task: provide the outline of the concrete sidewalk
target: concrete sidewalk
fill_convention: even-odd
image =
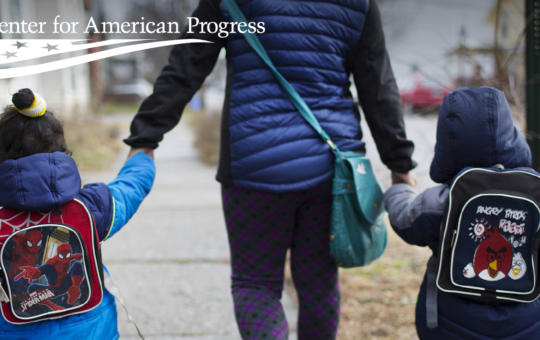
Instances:
[[[197,153],[193,146],[193,136],[189,128],[182,123],[168,134],[155,153],[157,172],[157,177],[152,191],[127,226],[103,245],[103,260],[124,297],[126,305],[147,339],[240,340],[234,316],[230,287],[229,251],[225,226],[221,206],[220,186],[215,179],[215,168],[206,166],[197,160]],[[83,174],[84,183],[99,181],[107,183],[115,177],[127,154],[127,147],[111,172]],[[292,331],[290,339],[295,339],[297,309],[289,295],[284,291],[283,303]],[[128,321],[123,310],[119,307],[119,326],[122,339],[138,339],[135,327]],[[109,119],[121,121],[123,125],[131,120],[132,116],[118,116]]]

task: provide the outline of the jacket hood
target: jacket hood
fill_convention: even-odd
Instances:
[[[81,186],[80,176],[74,160],[66,154],[61,152],[45,153],[36,154],[15,160],[7,160],[0,164],[0,205],[18,210],[43,212],[52,210],[59,207],[75,198],[79,193]]]
[[[493,88],[484,87],[480,88],[459,88],[446,96],[441,107],[438,120],[435,153],[430,170],[430,175],[433,181],[443,183],[454,178],[464,167],[489,167],[496,164],[501,164],[506,168],[529,167],[531,163],[531,152],[527,143],[514,126],[509,107],[503,92]]]

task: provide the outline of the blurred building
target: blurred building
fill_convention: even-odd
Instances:
[[[109,102],[124,103],[128,102],[139,103],[152,93],[153,84],[168,60],[168,56],[172,47],[162,47],[116,56],[106,60],[106,79],[105,100]],[[185,25],[186,17],[190,15],[200,0],[140,0],[136,1],[128,0],[116,0],[114,1],[103,1],[107,21],[120,22],[176,22],[181,31]],[[107,34],[109,39],[150,39],[155,41],[174,40],[181,35],[177,33],[138,33],[130,34],[114,33]]]
[[[48,22],[44,27],[45,34],[18,33],[1,35],[0,39],[89,39],[88,34],[83,33],[87,19],[87,11],[96,7],[97,0],[0,0],[0,21],[15,22],[25,21]],[[29,87],[42,95],[47,100],[48,106],[52,111],[62,115],[87,112],[90,106],[92,96],[91,87],[90,68],[88,64],[76,66],[35,75],[0,80],[0,105],[10,104],[10,98],[9,93],[15,93],[19,88]],[[53,22],[56,15],[60,15],[60,21],[79,22],[78,32],[74,34],[53,33]],[[1,65],[0,67],[16,67],[33,65],[61,60],[66,54],[57,54],[35,60],[22,61],[13,64]],[[83,55],[87,51],[73,52],[69,56]]]
[[[482,43],[466,41],[466,35],[463,30],[461,42],[446,54],[448,64],[452,63],[456,65],[458,71],[453,81],[460,86],[493,86],[504,89],[512,103],[521,98],[524,84],[524,54],[523,31],[525,22],[524,13],[524,0],[501,0],[492,2],[485,22],[490,28],[492,35],[491,39]]]
[[[525,0],[501,0],[499,6],[497,1],[495,1],[493,7],[490,12],[487,22],[495,28],[498,25],[498,37],[500,46],[508,49],[512,49],[516,46],[516,42],[518,42],[523,31],[525,20]],[[497,11],[499,14],[498,23],[497,22]]]
[[[524,31],[526,22],[525,13],[525,0],[499,0],[495,1],[487,21],[492,26],[494,31],[497,30],[497,47],[494,43],[494,48],[498,47],[499,59],[497,63],[499,82],[502,83],[502,88],[507,94],[511,103],[515,103],[523,111],[525,99],[525,86],[526,82],[525,71],[525,50]]]

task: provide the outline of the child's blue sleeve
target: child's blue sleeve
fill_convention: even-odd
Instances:
[[[109,231],[112,224],[113,206],[113,201],[111,193],[108,187],[103,183],[91,183],[86,185],[80,190],[78,198],[83,202],[90,211],[94,219],[99,238],[101,241],[105,238]]]
[[[391,225],[395,232],[405,241],[411,244],[422,246],[429,246],[432,250],[437,251],[441,222],[447,203],[449,188],[447,185],[442,185],[428,189],[419,194],[410,186],[406,184],[395,184],[385,193],[384,200],[385,206],[388,212]]]
[[[107,185],[112,195],[113,211],[112,225],[103,241],[118,232],[129,220],[135,213],[145,197],[147,196],[151,189],[154,181],[156,172],[154,162],[150,156],[140,152],[130,158],[124,165],[115,179]]]

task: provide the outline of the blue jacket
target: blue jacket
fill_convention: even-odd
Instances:
[[[531,162],[531,154],[527,143],[514,126],[508,105],[502,92],[491,88],[476,89],[464,88],[455,91],[446,97],[440,112],[437,130],[437,140],[434,157],[431,167],[431,178],[437,182],[450,182],[465,166],[489,167],[495,164],[503,164],[505,168],[528,167]],[[425,277],[418,298],[416,314],[416,325],[420,339],[490,339],[523,340],[540,338],[540,300],[527,304],[495,304],[487,305],[438,290],[438,327],[433,329],[427,328],[426,317],[426,301],[427,285]],[[388,211],[391,224],[396,233],[407,242],[419,246],[428,246],[435,254],[438,250],[440,228],[450,192],[448,184],[443,184],[426,190],[419,194],[411,187],[405,184],[398,184],[391,187],[385,195],[385,204]]]
[[[231,65],[231,97],[228,120],[230,137],[231,167],[236,186],[253,188],[266,191],[274,189],[295,190],[304,189],[333,178],[333,155],[330,148],[306,122],[298,112],[269,69],[247,42],[242,34],[236,33],[228,37],[228,55]],[[238,4],[248,20],[265,20],[267,33],[259,35],[261,42],[278,69],[295,88],[311,109],[323,128],[341,150],[362,150],[364,145],[357,137],[359,133],[359,124],[355,112],[355,104],[345,96],[349,83],[344,60],[359,39],[364,25],[368,7],[367,0],[348,1],[334,0],[307,7],[304,1],[290,1],[269,4],[265,1],[237,0]],[[227,21],[231,21],[223,3],[221,7]],[[295,20],[283,20],[284,16]]]
[[[181,39],[201,39],[213,43],[177,45],[171,51],[169,62],[156,81],[153,94],[144,101],[131,126],[131,136],[124,141],[134,147],[157,147],[164,134],[176,125],[184,107],[199,88],[214,66],[222,48],[227,50],[227,82],[222,117],[220,160],[217,178],[222,184],[265,191],[282,192],[308,189],[332,178],[334,161],[330,148],[304,120],[270,71],[237,30],[230,27],[226,30],[235,32],[223,38],[194,26],[192,32],[186,28]],[[358,92],[358,97],[383,162],[393,171],[406,172],[415,167],[411,157],[414,145],[406,139],[399,95],[386,50],[379,12],[375,1],[348,0],[305,1],[299,0],[236,0],[249,22],[264,23],[265,33],[257,35],[276,67],[298,92],[310,107],[322,126],[341,150],[364,150],[359,122],[360,115],[355,103],[351,99],[349,78],[354,79]],[[201,0],[199,6],[192,16],[203,22],[230,23],[230,18],[221,0]]]
[[[64,153],[58,152],[50,154],[37,154],[16,160],[8,160],[0,164],[0,206],[29,211],[47,211],[58,207],[75,198],[81,199],[91,211],[95,220],[100,241],[104,241],[120,230],[132,216],[151,189],[155,175],[155,168],[153,160],[143,153],[137,153],[126,162],[115,179],[110,184],[98,183],[87,184],[82,189],[80,175],[73,159]],[[118,338],[117,315],[114,297],[106,289],[103,300],[97,308],[89,312],[60,319],[20,325],[13,325],[0,318],[0,339],[70,340],[74,339],[87,340],[106,340]]]

